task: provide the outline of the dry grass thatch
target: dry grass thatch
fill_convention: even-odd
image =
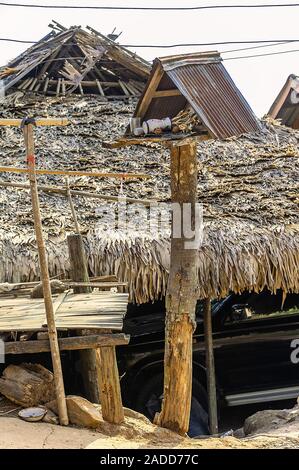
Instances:
[[[265,122],[263,132],[220,141],[207,141],[198,146],[199,179],[198,198],[204,207],[204,241],[200,251],[199,280],[199,296],[223,297],[230,291],[249,289],[258,291],[266,287],[272,291],[281,288],[285,291],[299,292],[299,207],[299,133],[274,123]],[[1,106],[0,113],[2,117],[22,116],[29,112],[37,116],[69,116],[74,123],[65,128],[37,129],[37,154],[40,167],[53,168],[143,172],[152,176],[149,180],[124,182],[122,188],[128,197],[169,199],[169,150],[153,146],[111,150],[102,148],[101,140],[110,140],[123,132],[134,107],[134,103],[113,102],[104,103],[94,97],[72,97],[66,98],[48,98],[34,104],[27,100],[11,107]],[[140,221],[126,233],[115,233],[111,228],[113,203],[108,203],[108,216],[100,217],[98,209],[104,206],[98,200],[76,198],[75,203],[85,238],[90,271],[94,275],[117,273],[120,280],[128,282],[131,299],[139,303],[157,299],[165,294],[169,264],[169,226],[158,235],[144,232],[144,223]],[[37,279],[37,259],[31,215],[30,199],[27,190],[0,189],[1,216],[0,241],[1,248],[0,265],[0,281],[22,281]],[[73,228],[69,207],[65,198],[41,193],[41,206],[48,250],[51,275],[67,275],[69,268],[65,237]],[[20,130],[14,128],[0,129],[0,165],[24,165],[24,151]],[[70,185],[74,189],[86,189],[100,193],[118,195],[121,188],[119,181],[73,178]],[[1,174],[1,181],[25,181],[25,176]],[[63,184],[61,177],[43,177],[40,183]]]

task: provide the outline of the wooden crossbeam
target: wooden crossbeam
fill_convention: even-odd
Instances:
[[[58,338],[59,348],[60,351],[71,350],[76,350],[95,349],[110,346],[127,345],[129,342],[129,336],[121,333],[116,334],[99,334],[87,336],[81,336],[62,338]],[[10,342],[5,342],[5,354],[30,354],[46,352],[50,351],[50,341],[46,339],[44,340],[18,341]]]
[[[168,90],[159,90],[157,91],[153,94],[153,98],[169,97],[176,96],[180,96],[181,94],[181,92],[177,89],[170,89]]]
[[[65,126],[71,123],[70,122],[69,120],[65,118],[42,118],[40,119],[36,119],[35,121],[35,125],[38,126]],[[0,118],[0,126],[9,126],[20,127],[22,123],[22,119],[4,119]]]

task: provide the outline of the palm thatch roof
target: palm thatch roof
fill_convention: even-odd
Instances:
[[[204,206],[204,238],[200,253],[199,278],[199,297],[221,297],[232,291],[238,292],[247,289],[258,291],[266,287],[273,292],[277,289],[299,292],[299,192],[299,132],[270,121],[263,121],[262,131],[224,140],[207,141],[198,145],[198,199]],[[73,123],[65,128],[36,128],[38,165],[42,168],[54,168],[135,172],[146,173],[152,177],[148,180],[124,181],[78,177],[70,180],[72,189],[86,189],[102,194],[118,195],[121,190],[129,197],[134,197],[169,201],[169,151],[154,144],[114,150],[103,148],[101,142],[124,132],[136,103],[114,102],[103,103],[100,98],[72,96],[65,98],[24,99],[17,105],[1,104],[0,117],[20,117],[25,115],[70,117]],[[94,275],[116,274],[121,281],[128,282],[131,299],[139,303],[155,300],[165,295],[169,263],[169,226],[164,226],[158,234],[144,231],[144,215],[136,215],[137,224],[131,224],[126,232],[113,230],[112,203],[78,197],[74,200],[85,239],[90,272]],[[36,279],[38,266],[28,191],[0,187],[0,281],[17,282]],[[40,192],[41,206],[51,275],[68,275],[69,267],[65,236],[74,229],[66,197]],[[15,128],[0,128],[0,165],[24,166],[24,150],[20,130]],[[61,176],[40,176],[40,184],[65,184]],[[26,181],[26,177],[2,173],[1,181]],[[103,203],[108,209],[103,217]]]

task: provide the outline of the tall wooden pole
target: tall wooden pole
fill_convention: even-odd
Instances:
[[[181,211],[181,237],[175,238],[173,222],[172,226],[170,270],[167,290],[166,305],[165,355],[164,362],[164,395],[161,413],[154,418],[156,423],[171,430],[183,435],[188,431],[189,426],[192,392],[192,341],[195,324],[195,311],[197,299],[198,269],[198,248],[186,249],[185,241],[191,241],[184,235],[183,218],[183,203],[191,203],[191,218],[194,230],[195,216],[195,207],[197,192],[197,170],[196,143],[192,143],[179,146],[171,147],[171,188],[172,202],[177,203]]]
[[[217,434],[218,432],[217,402],[216,385],[215,372],[214,357],[213,346],[212,327],[211,304],[210,298],[204,299],[204,324],[205,346],[206,363],[207,379],[208,399],[209,407],[209,425],[211,434]]]
[[[43,236],[38,193],[35,169],[33,126],[32,124],[25,124],[23,130],[26,149],[28,170],[33,214],[36,239],[37,243],[39,259],[40,272],[43,289],[44,300],[46,313],[48,331],[51,350],[57,402],[58,406],[60,424],[64,425],[68,425],[68,417],[62,371],[59,348],[52,299],[46,252]]]

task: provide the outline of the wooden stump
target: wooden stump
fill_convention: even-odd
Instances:
[[[11,401],[25,407],[30,407],[45,403],[55,398],[55,386],[53,373],[48,370],[41,365],[37,364],[23,364],[19,365],[10,365],[5,369],[1,378],[0,379],[0,392]]]
[[[172,228],[170,269],[167,289],[166,306],[165,354],[164,361],[164,394],[161,413],[154,418],[156,423],[171,430],[183,435],[188,431],[190,417],[192,385],[192,339],[195,326],[195,313],[197,298],[198,270],[198,248],[186,249],[185,241],[191,241],[185,237],[183,229],[183,217],[181,217],[181,237],[174,238],[174,224]],[[194,230],[195,212],[195,206],[197,191],[197,167],[196,144],[188,144],[171,148],[171,182],[172,202],[178,203],[182,213],[183,203],[191,203],[191,210],[192,227]]]

